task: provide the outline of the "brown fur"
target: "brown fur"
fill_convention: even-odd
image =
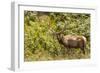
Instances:
[[[86,38],[84,36],[80,36],[68,35],[64,36],[63,34],[59,34],[58,36],[57,34],[57,38],[60,44],[64,45],[66,48],[80,48],[85,55],[85,50],[84,50],[86,46]]]

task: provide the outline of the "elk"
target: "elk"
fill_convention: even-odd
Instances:
[[[66,48],[70,48],[68,49],[73,48],[80,48],[82,50],[83,54],[85,54],[86,40],[87,39],[83,36],[75,35],[64,35],[63,32],[65,31],[66,25],[66,23],[64,27],[60,32],[54,32],[54,31],[52,32],[56,35],[58,42]]]

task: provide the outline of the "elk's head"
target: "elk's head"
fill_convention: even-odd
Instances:
[[[64,31],[66,30],[66,23],[64,23],[64,25],[59,32],[52,30],[54,36],[56,36],[56,37],[60,44],[61,43],[62,43],[64,35]],[[58,27],[57,26],[57,28],[58,28]]]

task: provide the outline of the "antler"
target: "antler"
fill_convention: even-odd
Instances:
[[[56,32],[56,34],[61,34],[62,33],[66,30],[66,26],[67,22],[66,20],[64,26],[60,32]]]
[[[67,22],[65,20],[65,23],[61,31],[57,32],[56,32],[52,29],[50,27],[50,31],[52,31],[54,35],[57,35],[62,33],[66,30],[66,26]]]

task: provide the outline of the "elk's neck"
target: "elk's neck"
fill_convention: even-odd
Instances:
[[[62,44],[63,44],[63,36],[65,35],[61,34],[57,36],[58,42]]]

